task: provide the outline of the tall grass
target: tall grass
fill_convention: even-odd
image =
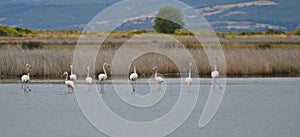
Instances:
[[[227,74],[230,75],[251,75],[296,74],[300,74],[300,49],[236,49],[224,49],[224,54],[225,54]],[[32,65],[32,69],[30,70],[31,76],[35,77],[56,78],[60,78],[62,73],[65,71],[71,72],[69,67],[72,62],[73,56],[73,50],[67,49],[62,50],[50,49],[37,49],[33,50],[13,49],[0,50],[0,77],[7,77],[11,76],[16,77],[26,73],[25,66],[28,63]],[[154,53],[148,53],[136,59],[137,70],[139,74],[149,75],[153,73],[152,68],[154,66],[158,66],[159,72],[163,74],[170,73],[177,73],[178,69],[175,64],[175,63],[165,56]],[[212,69],[209,64],[206,53],[201,49],[194,49],[189,49],[196,62],[196,65],[201,75],[209,75]],[[104,62],[111,63],[114,56],[117,51],[117,48],[107,48],[100,51],[97,57],[95,67],[95,73],[96,75],[102,72],[102,65]],[[165,50],[174,50],[174,54],[180,55],[181,48],[168,48]],[[128,75],[130,72],[126,74],[119,74],[122,75]],[[81,66],[82,68],[86,68],[86,66]],[[118,74],[117,72],[113,73]],[[131,67],[130,71],[132,71]],[[76,67],[75,72],[76,74]]]
[[[39,50],[35,49],[37,50],[0,50],[0,75],[5,76],[19,76],[25,73],[26,73],[25,64],[28,64],[27,63],[32,65],[32,69],[30,70],[31,76],[48,77],[59,77],[62,73],[64,71],[68,69],[72,56],[73,53],[69,50]]]
[[[278,74],[296,74],[300,72],[300,61],[299,63],[300,55],[300,49],[233,49],[229,49],[225,51],[225,53],[227,69],[228,74],[235,75],[259,75],[270,74],[274,75]]]

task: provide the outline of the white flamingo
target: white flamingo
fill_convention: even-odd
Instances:
[[[156,81],[160,84],[161,84],[165,81],[164,80],[162,77],[158,77],[157,74],[157,66],[153,67],[153,70],[155,70],[155,81]]]
[[[86,82],[89,86],[89,91],[91,89],[91,85],[93,80],[92,81],[92,77],[89,76],[89,69],[91,68],[87,67],[87,76],[85,80]]]
[[[73,81],[69,80],[68,79],[68,72],[64,72],[63,75],[63,76],[67,77],[65,79],[65,85],[66,85],[68,89],[68,93],[74,92],[74,90],[75,86]],[[71,88],[72,91],[70,91]]]
[[[23,89],[24,87],[24,92],[28,91],[26,90],[27,88],[30,92],[31,90],[27,84],[28,83],[30,79],[30,75],[29,70],[31,69],[31,65],[30,64],[26,64],[26,66],[27,74],[23,75],[22,74],[21,81],[22,83],[21,88]]]
[[[133,89],[133,92],[135,92],[135,85],[132,83],[135,82],[137,80],[138,76],[138,74],[136,72],[136,68],[135,63],[133,58],[132,61],[134,72],[130,74],[129,80],[130,79],[131,80]]]
[[[189,86],[192,82],[191,73],[191,69],[192,63],[189,63],[189,75],[185,80],[185,81]]]
[[[71,64],[70,67],[71,69],[70,80],[75,81],[77,78],[76,74],[73,73],[73,66]]]
[[[107,73],[105,67],[106,67],[110,68],[109,64],[105,63],[104,63],[102,67],[103,68],[104,74],[100,74],[99,73],[98,78],[101,84],[101,91],[103,91],[104,84],[103,86],[104,83],[102,82],[105,81],[107,78]]]
[[[217,77],[219,77],[219,71],[218,73],[216,64],[217,60],[217,57],[215,57],[215,60],[214,71],[211,72],[211,76],[213,79],[214,88],[216,83],[220,88],[222,88],[218,82],[216,80]]]

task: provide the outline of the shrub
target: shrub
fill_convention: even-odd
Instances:
[[[0,36],[21,36],[25,34],[25,35],[28,34],[36,34],[36,32],[34,30],[19,28],[20,27],[12,28],[5,26],[0,26]]]
[[[273,47],[269,44],[260,44],[256,46],[256,49],[271,49]]]
[[[42,49],[43,47],[41,42],[30,41],[28,42],[22,42],[22,46],[21,44],[22,48],[23,49],[30,49],[28,50],[37,49]]]
[[[14,29],[19,33],[31,34],[35,32],[29,29],[25,29],[17,27]]]
[[[296,35],[300,35],[300,28],[296,28],[298,29],[293,30],[293,34]]]
[[[285,34],[285,32],[280,30],[267,29],[265,33],[266,34]]]
[[[264,33],[261,32],[243,32],[239,33],[239,35],[260,35]]]
[[[14,29],[6,26],[0,26],[0,36],[14,36],[20,34],[17,32],[18,31]]]
[[[179,35],[188,36],[193,36],[193,33],[188,30],[183,29],[179,29],[175,31],[175,35]]]

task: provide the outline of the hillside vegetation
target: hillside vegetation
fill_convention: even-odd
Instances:
[[[29,37],[46,38],[78,38],[80,35],[80,31],[74,30],[54,30],[42,31],[30,29],[26,29],[17,27],[14,28],[6,26],[0,26],[0,36],[3,37]]]
[[[38,33],[37,32],[37,31],[29,29],[25,29],[16,27],[17,28],[12,28],[5,26],[0,26],[0,36],[33,36]]]
[[[24,37],[45,38],[79,38],[81,32],[77,30],[47,30],[43,31],[30,29],[26,29],[17,27],[15,28],[4,26],[0,26],[0,37]],[[286,35],[291,35],[300,36],[300,28],[298,28],[294,30],[289,32],[285,32],[280,30],[268,29],[264,32],[243,32],[239,33],[229,32],[216,32],[217,36],[221,38],[224,37],[230,37],[251,36],[259,36],[263,37],[265,36]],[[131,37],[135,35],[137,35],[147,33],[155,33],[155,31],[153,30],[131,30],[127,31],[113,31],[110,33],[110,37],[118,38]],[[181,37],[192,36],[192,33],[186,30],[185,30],[179,29],[181,30],[176,30],[174,34],[172,34],[176,37]]]

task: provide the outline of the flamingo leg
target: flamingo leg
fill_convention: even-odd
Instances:
[[[132,80],[131,84],[132,86],[133,92],[135,92],[135,80]]]
[[[104,92],[104,82],[103,84],[100,80],[100,85],[101,85],[99,93],[100,92]]]
[[[29,90],[27,91],[31,91],[30,87],[29,88],[28,84],[26,88]]]
[[[28,83],[24,82],[24,92],[27,93],[27,84]]]
[[[188,84],[189,88],[189,91],[191,91],[191,84]]]
[[[159,89],[160,91],[162,88],[162,82],[159,82],[159,86],[160,84]]]
[[[23,89],[23,86],[24,82],[22,82],[21,85],[21,89]]]
[[[68,85],[68,92],[66,93],[70,93],[70,87]]]
[[[215,78],[213,79],[214,89],[216,84],[218,85],[221,90],[222,88],[222,86],[217,82]]]
[[[24,86],[24,92],[27,92],[27,83],[25,81]]]
[[[32,90],[28,87],[30,86],[27,86],[28,91],[30,91]]]
[[[24,87],[26,87],[26,83],[23,83],[23,87],[22,87],[24,92],[26,92],[26,88]]]
[[[91,84],[88,84],[88,91],[91,91]]]

